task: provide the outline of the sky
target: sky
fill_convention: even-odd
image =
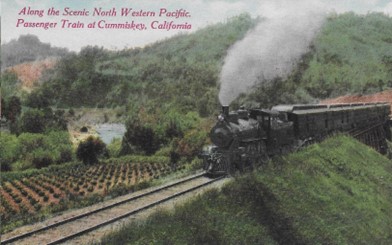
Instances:
[[[64,47],[77,52],[83,47],[89,45],[97,45],[113,50],[121,50],[125,48],[142,47],[151,43],[170,37],[179,33],[190,33],[212,24],[225,21],[231,17],[247,12],[253,17],[261,16],[269,18],[272,13],[282,13],[282,11],[272,11],[278,8],[284,9],[287,4],[299,0],[176,0],[51,0],[1,0],[1,42],[6,43],[13,39],[17,39],[20,35],[31,34],[38,36],[41,41],[56,47]],[[314,5],[326,12],[340,12],[353,11],[360,14],[365,14],[369,12],[382,12],[392,16],[392,0],[314,0],[320,4]],[[143,30],[115,29],[98,28],[98,21],[102,27],[104,23],[109,24],[129,24],[133,22],[145,26]],[[155,13],[155,17],[121,16],[122,8],[127,9],[131,8],[136,13],[148,11]],[[92,16],[95,8],[108,11],[112,9],[116,10],[116,16]],[[55,27],[45,29],[41,27],[24,27],[30,23],[46,23],[56,23]],[[179,30],[158,29],[159,25],[165,27],[169,24],[180,25],[187,28]],[[70,11],[89,12],[89,16],[69,16]],[[84,23],[84,28],[67,28],[68,23],[78,23]],[[59,16],[48,16],[47,11],[52,7],[59,11]],[[29,8],[35,12],[44,11],[42,18],[36,14],[27,14]],[[188,12],[189,16],[176,18],[176,11],[180,13]],[[159,16],[161,10],[165,8],[167,12]],[[87,28],[89,24],[95,23],[94,28]],[[171,17],[166,15],[171,13]],[[65,8],[69,9],[66,13]],[[61,26],[65,23],[64,28]]]

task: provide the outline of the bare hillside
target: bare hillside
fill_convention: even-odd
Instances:
[[[53,68],[57,62],[57,59],[53,58],[47,58],[47,59],[31,62],[16,65],[9,68],[7,70],[14,72],[22,83],[22,89],[29,91],[33,88],[38,85],[38,82],[42,75],[45,70]]]
[[[387,90],[382,92],[369,95],[351,95],[343,96],[335,98],[324,100],[319,103],[323,104],[327,104],[344,103],[366,103],[383,102],[387,102],[391,104],[392,106],[392,90]],[[392,110],[391,113],[392,115]]]

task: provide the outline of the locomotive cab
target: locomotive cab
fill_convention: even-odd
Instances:
[[[293,132],[293,122],[289,121],[287,113],[274,110],[265,110],[255,109],[251,111],[251,117],[256,118],[259,122],[261,126],[266,133],[266,137],[267,149],[268,155],[273,155],[279,153],[284,153],[289,151],[290,147],[293,143],[295,139]]]

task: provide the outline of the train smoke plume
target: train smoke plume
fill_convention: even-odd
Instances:
[[[321,11],[322,7],[314,1],[294,1],[284,0],[282,1],[267,1],[262,5],[261,12],[262,19],[259,24],[229,50],[222,69],[220,77],[220,87],[219,98],[222,105],[229,105],[239,94],[248,92],[250,88],[257,84],[269,81],[277,77],[285,78],[292,70],[303,54],[308,51],[310,43],[321,28],[325,18],[325,14]]]

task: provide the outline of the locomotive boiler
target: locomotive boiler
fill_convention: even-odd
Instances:
[[[247,109],[241,108],[236,111],[229,112],[229,106],[222,106],[222,111],[210,133],[210,138],[213,144],[204,151],[203,156],[205,170],[211,175],[231,174],[235,172],[253,168],[265,162],[271,157],[278,154],[283,154],[295,150],[312,143],[320,141],[329,135],[338,132],[348,133],[382,153],[386,153],[386,138],[391,138],[389,122],[390,105],[385,103],[369,103],[365,104],[312,105],[282,105],[276,106],[269,110],[263,109]]]

